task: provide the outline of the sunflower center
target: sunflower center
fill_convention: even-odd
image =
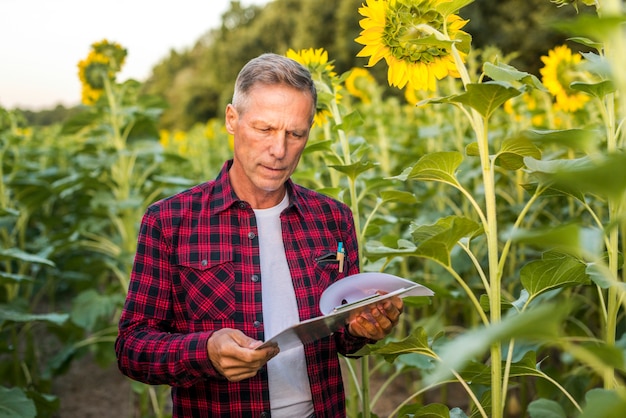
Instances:
[[[437,57],[449,55],[447,48],[438,41],[433,34],[419,28],[423,24],[441,32],[443,28],[443,16],[437,12],[428,8],[428,1],[414,0],[407,3],[397,2],[394,10],[388,10],[383,38],[394,57],[400,60],[416,63],[420,62],[428,64],[434,62]]]

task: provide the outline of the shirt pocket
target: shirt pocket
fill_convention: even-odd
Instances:
[[[326,250],[319,250],[314,253],[315,272],[317,278],[317,282],[322,290],[339,279],[344,277],[348,267],[346,258],[344,260],[344,266],[342,274],[339,271],[339,261],[337,257],[336,251],[334,252]]]
[[[189,317],[193,320],[215,321],[228,319],[234,316],[236,308],[235,283],[235,272],[233,264],[233,254],[231,250],[221,250],[217,251],[211,251],[205,254],[197,252],[190,252],[200,255],[191,261],[187,255],[181,254],[178,257],[179,275]]]

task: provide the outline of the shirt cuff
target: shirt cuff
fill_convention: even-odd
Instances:
[[[212,334],[212,332],[205,332],[196,334],[187,342],[182,359],[185,367],[189,372],[199,378],[211,378],[221,376],[214,367],[209,358],[207,344],[208,340]]]

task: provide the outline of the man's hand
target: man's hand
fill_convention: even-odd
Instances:
[[[347,329],[350,334],[354,336],[366,338],[373,340],[379,340],[387,336],[398,322],[401,313],[403,309],[403,303],[401,297],[394,296],[390,298],[378,303],[350,318],[347,324]]]
[[[209,339],[207,343],[207,347],[209,358],[216,370],[227,379],[234,382],[246,379],[255,376],[260,369],[272,358],[278,354],[279,350],[277,346],[269,347],[258,350],[254,349],[263,343],[247,336],[238,330],[226,328],[214,332]]]

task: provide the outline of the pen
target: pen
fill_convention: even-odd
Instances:
[[[344,259],[345,255],[342,242],[339,242],[338,245],[336,257],[339,262],[338,270],[341,274],[343,272],[344,264]]]

